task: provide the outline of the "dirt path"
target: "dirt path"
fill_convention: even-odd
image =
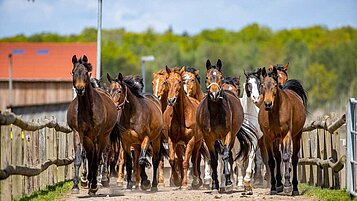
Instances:
[[[96,196],[88,197],[88,190],[82,188],[79,194],[67,194],[62,200],[70,201],[79,200],[87,201],[102,200],[123,200],[134,201],[138,200],[149,201],[157,200],[168,201],[185,200],[183,201],[192,200],[235,200],[239,199],[248,200],[288,200],[311,201],[317,199],[310,197],[306,195],[302,195],[294,197],[287,195],[282,194],[278,195],[265,195],[270,190],[266,188],[255,188],[253,192],[255,194],[248,196],[243,196],[242,193],[243,191],[238,190],[234,190],[232,194],[212,194],[211,190],[202,189],[198,190],[181,190],[176,187],[168,187],[168,185],[159,189],[159,191],[154,193],[149,192],[144,192],[140,190],[125,190],[121,189],[115,185],[115,179],[113,178],[109,188],[105,188],[99,189]]]

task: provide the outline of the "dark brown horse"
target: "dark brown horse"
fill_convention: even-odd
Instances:
[[[238,157],[243,156],[244,160],[247,157],[251,146],[249,139],[244,136],[244,131],[241,127],[243,123],[244,117],[243,109],[237,96],[233,93],[229,91],[224,91],[222,88],[222,81],[223,75],[221,71],[222,64],[221,60],[217,60],[217,65],[212,66],[210,61],[207,59],[206,66],[207,70],[206,77],[207,96],[203,99],[198,107],[196,116],[197,126],[197,130],[203,133],[204,139],[208,147],[211,156],[212,178],[212,190],[219,190],[219,185],[217,171],[217,164],[218,154],[221,154],[224,164],[223,172],[226,179],[225,187],[227,192],[233,190],[233,187],[231,179],[231,171],[229,171],[229,161],[232,161],[231,149],[232,149],[236,136],[241,144],[241,148],[238,154]],[[218,142],[222,142],[222,145],[217,145]]]
[[[73,86],[76,90],[77,96],[70,104],[67,113],[67,117],[68,125],[76,132],[78,132],[80,141],[83,145],[87,155],[89,170],[88,178],[89,182],[89,194],[94,194],[98,191],[97,180],[98,164],[101,158],[104,149],[108,148],[110,139],[109,137],[110,133],[115,125],[117,120],[117,112],[114,104],[109,95],[107,95],[104,91],[93,88],[90,82],[90,74],[92,67],[85,55],[77,61],[75,54],[72,58],[73,67],[72,71],[73,81]],[[78,193],[78,174],[80,163],[80,144],[77,140],[75,150],[76,157],[75,166],[75,174],[73,190],[74,193]]]
[[[284,65],[279,64],[273,65],[271,65],[269,66],[269,70],[273,70],[274,66],[275,67],[277,71],[278,81],[279,85],[282,87],[287,82],[288,78],[288,74],[287,74],[289,63],[288,63]]]
[[[305,91],[299,82],[295,80],[288,80],[282,89],[279,86],[277,69],[274,67],[267,72],[264,67],[262,73],[263,77],[262,86],[263,104],[260,105],[260,109],[258,117],[260,127],[263,132],[265,144],[268,154],[268,161],[270,170],[271,182],[271,187],[270,194],[275,194],[282,191],[289,192],[292,190],[292,196],[299,195],[298,186],[297,174],[298,154],[300,150],[300,142],[302,131],[306,118],[306,109],[307,99]],[[282,179],[280,168],[281,158],[279,147],[282,141],[282,154],[285,165],[285,181],[284,188],[281,181]],[[292,189],[291,190],[290,175],[290,157],[292,161],[293,171]],[[274,175],[275,163],[277,167],[276,176]],[[293,150],[291,156],[291,140],[293,144]]]
[[[138,156],[138,163],[133,165],[140,165],[141,189],[146,190],[150,188],[150,183],[144,168],[151,164],[147,161],[146,156],[149,148],[152,149],[153,177],[151,191],[157,191],[157,170],[159,162],[162,156],[163,147],[161,146],[163,121],[160,103],[154,101],[154,99],[142,94],[140,89],[134,79],[129,77],[125,80],[120,72],[116,81],[108,76],[110,82],[108,89],[113,99],[116,103],[118,108],[122,111],[119,123],[120,137],[124,151],[127,156],[130,152],[130,146],[137,150],[140,150],[140,155]],[[131,175],[127,174],[129,182],[131,179]],[[137,161],[134,156],[134,163]]]
[[[228,90],[233,92],[238,98],[240,94],[240,76],[236,77],[225,77],[225,79],[223,81],[222,87],[224,90]]]
[[[176,185],[181,186],[182,189],[187,189],[187,173],[189,166],[189,161],[192,154],[193,162],[193,177],[192,188],[198,188],[202,183],[199,173],[199,165],[198,163],[200,155],[199,151],[201,147],[203,139],[202,133],[195,131],[196,121],[195,122],[196,110],[199,103],[196,99],[188,97],[184,92],[182,75],[185,71],[184,67],[180,68],[176,67],[172,70],[166,67],[166,71],[168,75],[167,81],[168,91],[168,105],[164,113],[164,130],[168,137],[169,152],[170,158],[170,164],[172,169],[171,178]],[[178,146],[176,146],[181,143],[186,145],[184,156],[182,177],[182,182],[179,182],[178,175],[176,171],[176,165],[175,154],[177,154],[178,160],[182,162],[182,157],[179,150],[177,150]]]

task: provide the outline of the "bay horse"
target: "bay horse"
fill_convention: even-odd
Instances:
[[[207,60],[206,65],[207,70],[206,77],[207,96],[203,99],[197,109],[196,119],[197,125],[196,129],[203,133],[204,139],[208,147],[211,157],[212,179],[212,190],[219,190],[219,185],[217,171],[217,158],[220,153],[224,162],[223,173],[225,176],[225,181],[226,191],[232,191],[233,187],[231,179],[231,174],[228,165],[229,161],[233,161],[231,150],[235,141],[236,136],[241,144],[241,148],[238,153],[237,157],[243,156],[244,160],[247,157],[250,149],[250,141],[241,127],[244,119],[243,109],[237,96],[233,92],[222,90],[222,82],[223,74],[221,71],[222,63],[219,58],[216,65],[211,65],[210,60]],[[220,141],[223,145],[217,145]]]
[[[88,58],[84,55],[83,58],[77,59],[76,54],[72,58],[73,69],[72,70],[73,86],[78,96],[70,103],[67,113],[67,120],[69,127],[77,133],[78,133],[79,138],[75,139],[75,154],[76,158],[74,163],[75,169],[74,185],[72,189],[73,193],[79,193],[78,182],[78,175],[80,164],[80,156],[81,152],[80,144],[82,143],[84,147],[88,161],[89,171],[88,177],[89,183],[89,194],[92,195],[96,193],[98,189],[97,182],[98,164],[102,155],[103,150],[109,146],[110,137],[109,136],[116,123],[118,115],[114,102],[111,100],[110,96],[103,91],[93,88],[90,82],[90,73],[92,69],[92,65],[88,62]]]
[[[200,103],[206,94],[202,91],[201,87],[200,82],[199,70],[194,68],[195,67],[188,66],[190,67],[185,67],[185,71],[182,75],[183,83],[184,90],[188,97],[191,97],[199,101]],[[210,165],[209,152],[206,144],[203,141],[203,144],[200,150],[205,159],[204,164],[204,181],[203,186],[208,189],[212,179],[211,176],[211,169]],[[200,173],[200,168],[199,170],[199,175]]]
[[[120,72],[116,80],[110,79],[110,83],[108,89],[112,97],[116,102],[117,107],[121,109],[121,116],[119,120],[119,135],[125,153],[128,157],[130,149],[133,145],[134,149],[140,150],[140,154],[138,157],[138,164],[137,164],[134,156],[134,167],[139,164],[140,168],[141,185],[140,186],[142,190],[146,190],[151,187],[151,191],[158,191],[157,172],[158,165],[163,153],[162,140],[162,135],[163,121],[161,109],[159,103],[153,100],[155,99],[142,94],[140,88],[132,77],[125,79]],[[153,174],[152,185],[151,185],[144,168],[151,165],[146,158],[149,148],[151,148],[152,152]],[[128,181],[131,181],[131,173],[127,171]]]
[[[183,189],[187,189],[187,173],[189,166],[189,161],[192,155],[193,161],[193,175],[192,188],[196,189],[203,184],[198,170],[199,166],[198,162],[200,155],[199,149],[200,150],[203,140],[202,132],[196,132],[195,128],[196,126],[196,110],[199,103],[196,99],[187,96],[184,91],[182,75],[185,71],[185,67],[176,67],[172,70],[166,66],[166,71],[168,75],[167,81],[168,93],[168,105],[164,113],[164,130],[168,138],[169,151],[170,159],[169,159],[172,170],[170,180],[172,180],[175,185],[179,186]],[[177,149],[179,144],[183,144],[187,147],[184,152],[183,169],[181,176],[182,180],[180,183],[176,169],[176,165],[175,154],[177,155],[178,161],[182,161],[181,149]]]
[[[279,87],[277,70],[275,67],[267,72],[263,67],[262,74],[263,78],[262,83],[262,88],[263,102],[260,106],[258,118],[261,130],[263,131],[265,144],[268,154],[268,161],[270,170],[271,184],[270,194],[275,194],[283,191],[288,192],[292,191],[293,196],[299,195],[298,186],[297,174],[298,154],[300,150],[300,142],[302,134],[302,130],[306,119],[307,103],[307,96],[300,82],[296,80],[288,80],[282,89]],[[282,140],[282,152],[283,161],[285,164],[285,182],[283,187],[280,167],[281,159],[281,155],[279,147]],[[290,175],[290,159],[291,157],[293,169],[292,189],[291,190]],[[274,175],[275,163],[277,167],[276,176]],[[293,150],[291,156],[291,140],[293,144]]]
[[[161,104],[161,108],[162,112],[164,112],[166,108],[167,104],[167,99],[168,91],[166,83],[167,75],[166,71],[161,69],[157,73],[153,73],[153,77],[152,84],[153,95],[160,100]]]

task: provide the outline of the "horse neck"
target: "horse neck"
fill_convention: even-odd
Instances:
[[[278,86],[277,91],[277,92],[275,97],[273,106],[271,111],[270,112],[270,113],[272,116],[279,115],[279,112],[282,104],[283,98],[283,93],[284,93]]]
[[[139,98],[135,96],[127,86],[126,85],[127,93],[126,97],[128,102],[129,103],[125,103],[124,109],[124,113],[128,115],[129,115],[133,112],[131,111],[136,111],[136,107],[137,108],[141,105],[139,101]]]
[[[93,116],[93,108],[91,108],[95,105],[94,102],[94,96],[98,94],[97,93],[90,83],[87,83],[87,85],[85,89],[85,94],[84,92],[83,96],[77,96],[78,100],[78,115],[80,118],[78,119],[81,119],[85,121],[91,121]]]
[[[181,87],[177,101],[177,105],[176,103],[173,108],[174,110],[174,115],[177,115],[180,120],[184,120],[185,118],[185,107],[187,107],[190,102],[189,98],[188,97],[185,93],[183,89],[183,87]]]
[[[200,85],[198,81],[196,79],[196,99],[200,101],[203,100],[204,96],[204,92],[202,90]]]

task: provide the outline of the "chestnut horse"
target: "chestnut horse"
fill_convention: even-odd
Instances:
[[[225,191],[233,191],[233,186],[231,180],[231,176],[229,168],[229,161],[233,161],[232,157],[231,150],[235,141],[236,136],[241,144],[241,148],[237,156],[238,157],[243,156],[244,160],[247,157],[250,149],[250,141],[241,127],[244,119],[243,109],[237,96],[229,91],[224,91],[222,88],[222,81],[223,75],[221,71],[222,64],[221,60],[217,60],[217,65],[212,66],[209,60],[207,60],[206,65],[207,70],[206,77],[206,86],[209,94],[203,99],[198,107],[196,116],[197,130],[203,133],[204,139],[208,147],[211,157],[212,179],[212,190],[219,190],[219,185],[217,171],[217,152],[222,155],[222,157],[224,164],[223,172],[226,180],[225,184],[226,188]],[[216,145],[220,142],[222,142],[223,147]]]
[[[273,65],[271,65],[269,66],[269,70],[271,70],[275,67],[277,70],[278,82],[280,87],[284,86],[288,79],[288,74],[287,74],[289,63],[288,63],[284,65],[279,64]]]
[[[98,189],[97,182],[98,164],[101,158],[104,149],[108,148],[110,139],[109,135],[116,123],[118,115],[114,102],[111,99],[104,91],[93,88],[90,82],[90,73],[92,69],[92,65],[88,63],[88,59],[85,55],[78,60],[75,54],[72,58],[73,67],[72,71],[73,83],[77,96],[70,104],[67,113],[67,121],[70,128],[79,134],[80,142],[75,142],[75,156],[76,154],[74,184],[72,192],[77,193],[79,192],[78,185],[78,175],[80,163],[80,143],[82,143],[84,147],[88,161],[89,171],[88,177],[89,183],[89,194],[91,195],[96,193]]]
[[[292,191],[293,196],[299,195],[298,186],[297,174],[298,154],[300,150],[300,142],[302,131],[306,118],[306,114],[307,96],[301,84],[296,80],[288,80],[282,89],[279,86],[277,69],[274,67],[267,72],[263,67],[262,74],[263,78],[262,85],[263,105],[261,103],[258,118],[260,127],[264,134],[265,145],[268,153],[268,161],[270,170],[271,182],[271,187],[270,194],[275,194],[283,191],[288,192]],[[283,162],[285,163],[285,182],[283,187],[280,167],[281,159],[281,154],[279,148],[281,141],[282,141]],[[292,161],[293,171],[292,189],[291,190],[290,175],[290,157]],[[274,176],[275,162],[277,167],[276,176]],[[291,154],[291,140],[293,144],[292,156]]]
[[[132,146],[137,150],[140,150],[140,154],[138,157],[134,157],[134,166],[140,165],[141,189],[146,190],[150,188],[150,182],[147,178],[147,175],[144,168],[151,165],[147,160],[146,157],[148,149],[151,148],[152,152],[153,174],[153,179],[151,187],[151,191],[158,191],[157,184],[158,186],[157,177],[157,169],[163,153],[163,148],[161,143],[163,122],[160,104],[156,102],[154,97],[148,97],[151,95],[143,95],[141,89],[138,85],[133,77],[128,77],[124,78],[120,72],[117,80],[113,80],[109,75],[108,78],[110,82],[108,89],[113,99],[119,101],[115,102],[122,112],[119,122],[120,137],[125,154],[128,155]],[[129,172],[127,172],[128,179],[126,180],[131,181],[131,176]],[[137,162],[136,158],[138,158],[138,165]]]
[[[185,71],[185,67],[180,68],[176,67],[172,70],[166,66],[166,71],[168,75],[167,81],[168,93],[168,105],[164,113],[164,130],[168,137],[169,152],[170,158],[170,164],[172,169],[171,174],[171,179],[175,185],[181,186],[182,189],[187,189],[187,173],[189,166],[189,161],[192,155],[193,161],[193,178],[192,187],[195,189],[199,187],[202,183],[199,173],[199,165],[198,163],[200,155],[199,149],[200,150],[203,140],[202,133],[195,131],[196,121],[195,122],[196,110],[199,103],[196,99],[187,96],[184,91],[183,84],[182,75]],[[184,144],[186,147],[184,155],[183,168],[181,175],[182,180],[180,183],[176,169],[176,165],[175,154],[177,155],[178,161],[182,161],[181,149],[178,149],[180,144]]]
[[[153,95],[160,100],[162,112],[164,112],[166,108],[167,104],[167,97],[168,91],[166,83],[167,76],[168,76],[165,70],[160,70],[156,73],[153,73],[153,77],[152,84]]]

